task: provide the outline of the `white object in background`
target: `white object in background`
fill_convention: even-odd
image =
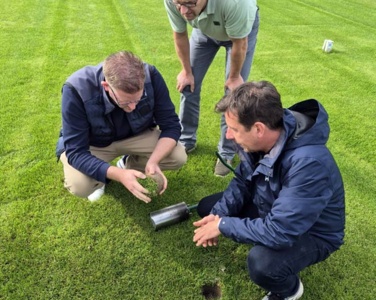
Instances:
[[[325,39],[324,42],[322,49],[323,51],[328,53],[332,51],[334,42],[331,40]]]

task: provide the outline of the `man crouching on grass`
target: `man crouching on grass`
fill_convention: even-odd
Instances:
[[[127,51],[120,51],[107,57],[104,62],[94,66],[86,66],[72,74],[66,81],[62,90],[62,130],[56,153],[63,163],[65,181],[64,185],[72,194],[82,197],[87,197],[91,201],[96,201],[103,195],[105,184],[109,179],[119,182],[137,198],[147,203],[151,201],[147,190],[138,182],[138,178],[144,179],[146,175],[158,175],[163,178],[163,192],[167,187],[167,180],[162,171],[179,169],[186,162],[187,158],[184,147],[178,142],[181,132],[180,123],[163,77],[155,67],[144,62],[132,53]],[[122,156],[115,167],[109,163],[118,156]]]
[[[340,172],[335,161],[326,145],[329,135],[328,115],[323,107],[318,101],[311,99],[296,104],[288,109],[283,109],[278,91],[271,83],[265,81],[245,83],[223,98],[216,106],[216,111],[225,114],[228,129],[226,134],[228,139],[232,139],[240,146],[238,150],[241,161],[236,170],[234,178],[224,192],[205,197],[199,202],[198,213],[203,219],[193,223],[197,227],[193,239],[197,246],[210,246],[217,245],[220,233],[236,242],[254,244],[248,255],[248,269],[251,280],[269,292],[263,299],[299,299],[303,293],[303,285],[298,275],[304,268],[324,260],[343,244],[345,219],[344,188]]]

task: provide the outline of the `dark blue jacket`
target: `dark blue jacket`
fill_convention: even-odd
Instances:
[[[105,182],[107,170],[110,165],[92,155],[89,150],[89,146],[105,147],[116,141],[135,135],[145,130],[158,126],[161,131],[160,137],[168,137],[178,141],[181,130],[180,123],[173,104],[170,98],[168,89],[161,75],[155,67],[144,64],[145,74],[145,84],[143,98],[137,105],[134,111],[127,113],[111,102],[101,83],[104,79],[102,64],[95,66],[87,66],[77,71],[68,78],[62,90],[62,131],[64,146],[69,164],[83,173],[101,182]]]
[[[275,249],[280,249],[290,247],[306,232],[325,240],[336,249],[343,243],[345,219],[344,188],[342,178],[334,159],[326,146],[329,135],[328,115],[324,109],[318,101],[311,99],[299,103],[284,111],[284,132],[281,136],[272,150],[259,161],[256,153],[247,153],[239,148],[239,155],[241,162],[236,170],[236,177],[231,181],[222,198],[212,209],[212,213],[222,217],[219,228],[223,235],[241,243],[250,243],[263,245]],[[231,217],[238,215],[244,204],[251,200],[257,207],[260,218],[256,219]]]

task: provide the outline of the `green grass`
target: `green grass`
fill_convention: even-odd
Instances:
[[[47,1],[33,1],[0,2],[1,83],[0,196],[0,299],[203,299],[200,288],[206,284],[218,284],[222,291],[222,299],[260,299],[264,292],[250,281],[247,274],[246,259],[250,246],[237,244],[221,237],[219,247],[207,249],[198,248],[192,243],[193,230],[192,221],[199,217],[194,213],[188,221],[154,233],[148,217],[149,212],[183,201],[193,204],[204,196],[224,189],[231,178],[221,179],[213,176],[216,146],[219,136],[219,116],[213,113],[213,106],[223,95],[224,51],[220,51],[204,82],[197,151],[190,155],[188,163],[179,172],[166,172],[170,186],[163,196],[148,205],[139,201],[117,183],[110,183],[103,198],[95,204],[75,197],[64,190],[62,168],[53,154],[60,123],[60,92],[63,81],[74,71],[87,64],[97,64],[109,54],[124,49],[133,51],[146,61],[157,66],[164,76],[178,111],[179,101],[175,86],[180,65],[175,55],[171,30],[161,1]],[[376,5],[373,0],[329,1],[313,0],[259,0],[261,23],[251,80],[271,80],[280,90],[285,107],[306,98],[316,98],[324,104],[330,116],[331,136],[328,144],[341,168],[346,190],[347,211],[346,244],[326,261],[306,269],[301,274],[306,290],[303,299],[373,299],[375,294],[376,254],[376,201],[375,157],[376,77],[375,64],[376,32],[374,20]],[[334,40],[334,51],[328,55],[320,50],[325,38]]]

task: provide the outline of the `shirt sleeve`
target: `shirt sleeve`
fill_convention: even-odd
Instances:
[[[156,123],[161,131],[160,138],[164,137],[168,137],[173,139],[177,142],[180,137],[181,133],[181,128],[179,118],[175,111],[175,107],[170,97],[168,88],[161,74],[156,68],[152,66],[150,72],[154,93],[155,104],[154,109],[154,118]]]
[[[82,100],[78,98],[68,86],[64,85],[62,92],[62,114],[63,132],[65,152],[69,164],[76,169],[88,176],[102,182],[106,181],[107,170],[110,166],[108,163],[101,160],[91,154],[89,138],[90,126],[87,120],[86,113]]]
[[[211,213],[215,215],[219,215],[220,217],[227,216],[231,216],[239,214],[243,207],[244,203],[250,199],[250,195],[244,175],[243,164],[239,164],[236,169],[235,176],[231,181],[228,187],[224,192],[222,197],[213,207]]]
[[[239,39],[248,36],[251,31],[256,17],[257,7],[255,1],[247,0],[240,0],[238,1],[227,1],[223,8],[226,21],[225,29],[227,34],[230,38],[237,38]]]
[[[313,158],[305,158],[295,162],[288,170],[289,171],[282,180],[282,186],[278,196],[275,200],[269,213],[263,218],[252,219],[248,218],[243,219],[227,216],[223,217],[219,225],[219,229],[223,235],[236,241],[242,243],[248,243],[264,245],[273,249],[280,249],[291,247],[297,239],[314,225],[322,212],[328,204],[333,194],[331,182],[328,169],[319,161]]]
[[[172,2],[172,0],[164,0],[164,2],[168,18],[171,26],[174,32],[181,33],[185,32],[187,29],[187,21],[182,17],[180,13]]]

